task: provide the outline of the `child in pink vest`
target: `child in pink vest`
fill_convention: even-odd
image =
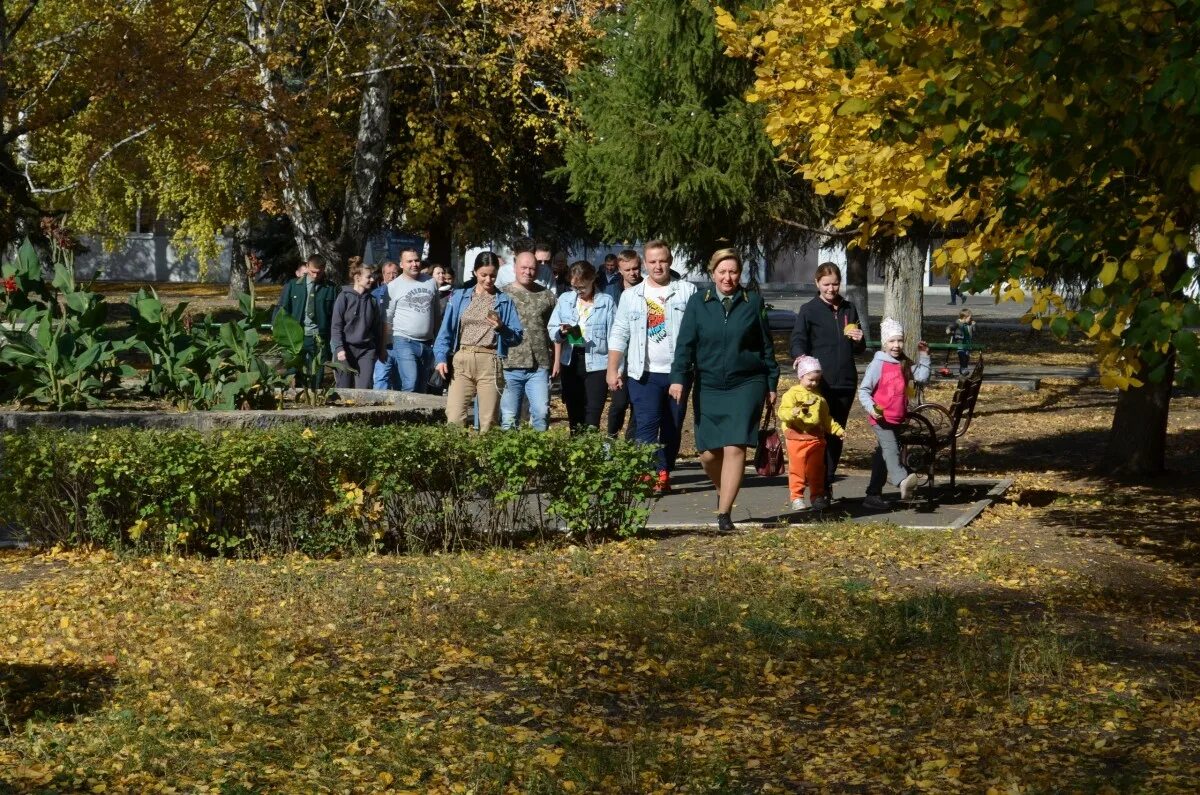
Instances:
[[[901,500],[909,500],[916,485],[917,475],[907,471],[901,463],[896,431],[906,417],[909,386],[912,382],[926,382],[930,374],[930,360],[927,343],[921,341],[918,346],[918,360],[915,367],[903,352],[904,334],[901,323],[886,317],[881,324],[881,350],[875,354],[858,388],[859,401],[867,413],[878,443],[874,455],[871,475],[863,506],[872,510],[887,510],[891,505],[881,497],[884,480],[899,487]]]

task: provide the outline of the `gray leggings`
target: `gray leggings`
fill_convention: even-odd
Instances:
[[[899,446],[895,432],[891,427],[883,427],[879,425],[872,425],[878,444],[874,454],[871,476],[866,494],[876,496],[881,495],[885,477],[892,485],[897,485],[909,474],[900,462]]]

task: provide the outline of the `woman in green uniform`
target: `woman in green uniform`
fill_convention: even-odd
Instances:
[[[696,445],[704,469],[718,491],[718,529],[724,533],[734,529],[730,514],[741,485],[748,446],[756,446],[758,427],[764,405],[774,405],[779,374],[762,296],[741,287],[742,260],[734,249],[721,249],[711,256],[709,270],[714,285],[693,295],[686,307],[677,342],[669,392],[674,399],[681,400],[687,373],[694,373],[693,406]]]

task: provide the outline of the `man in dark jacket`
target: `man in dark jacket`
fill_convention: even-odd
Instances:
[[[277,311],[285,311],[303,325],[305,335],[304,346],[306,370],[316,356],[321,366],[314,375],[311,387],[319,386],[323,376],[323,366],[330,358],[330,334],[333,306],[337,296],[337,288],[325,279],[326,261],[321,255],[312,255],[307,259],[305,276],[288,281],[284,286]]]

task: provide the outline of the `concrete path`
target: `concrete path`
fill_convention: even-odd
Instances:
[[[738,527],[756,527],[824,521],[890,522],[903,527],[927,530],[956,530],[964,527],[1007,490],[1012,481],[959,477],[953,490],[940,480],[934,487],[918,490],[917,498],[907,505],[899,503],[897,490],[890,486],[884,489],[884,497],[895,501],[892,511],[876,512],[865,510],[862,505],[869,476],[868,472],[856,470],[841,471],[834,487],[835,500],[831,508],[819,515],[813,512],[794,512],[790,510],[786,475],[774,478],[762,478],[748,468],[732,517]],[[648,524],[650,530],[716,531],[716,493],[697,462],[684,462],[672,478],[673,492],[653,502]]]

